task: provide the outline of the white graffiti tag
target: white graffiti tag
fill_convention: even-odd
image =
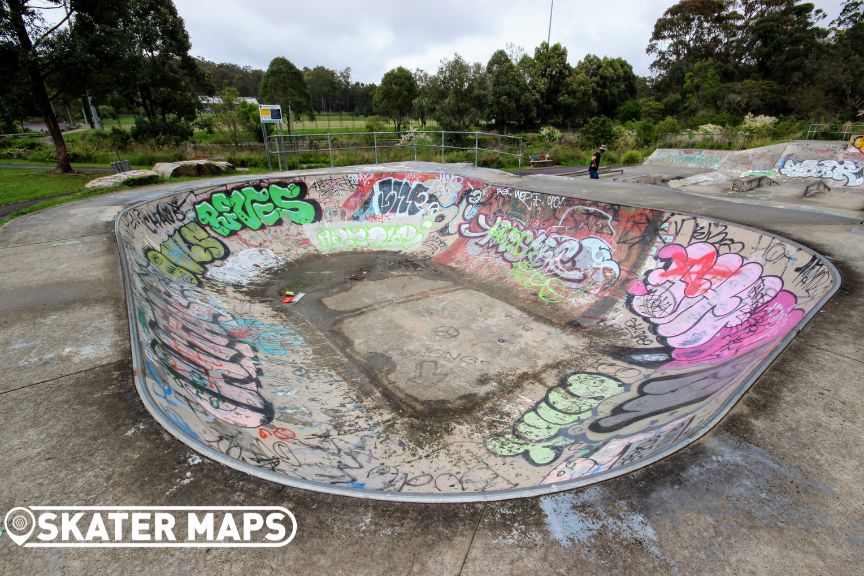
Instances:
[[[837,181],[844,182],[846,186],[859,186],[864,185],[864,168],[849,160],[840,161],[830,160],[805,160],[801,162],[787,161],[780,170],[780,173],[787,177],[802,178],[808,177],[813,178],[830,178]]]
[[[519,223],[498,217],[491,227],[483,214],[479,214],[475,222],[483,230],[476,232],[472,231],[469,224],[463,224],[459,232],[480,247],[493,247],[502,258],[512,264],[525,261],[535,268],[559,277],[571,288],[603,288],[615,282],[620,274],[619,265],[614,261],[611,247],[601,239],[594,237],[580,239],[539,229],[525,228]]]

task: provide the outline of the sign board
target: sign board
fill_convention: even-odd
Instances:
[[[281,106],[279,105],[273,105],[259,104],[259,116],[261,124],[268,124],[281,123],[283,120]]]

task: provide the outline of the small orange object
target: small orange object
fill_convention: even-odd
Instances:
[[[286,296],[281,300],[283,304],[284,303],[290,303],[293,301],[294,297],[292,296]]]

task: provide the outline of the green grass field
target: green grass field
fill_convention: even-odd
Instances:
[[[26,169],[0,169],[0,205],[8,205],[43,197],[53,197],[83,190],[85,183],[100,175],[88,174],[70,175],[56,174],[48,170]]]

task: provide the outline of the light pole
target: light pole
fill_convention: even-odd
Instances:
[[[551,32],[552,16],[554,5],[554,0],[551,0],[550,9],[549,23],[547,35],[547,45],[549,45],[551,37]]]

